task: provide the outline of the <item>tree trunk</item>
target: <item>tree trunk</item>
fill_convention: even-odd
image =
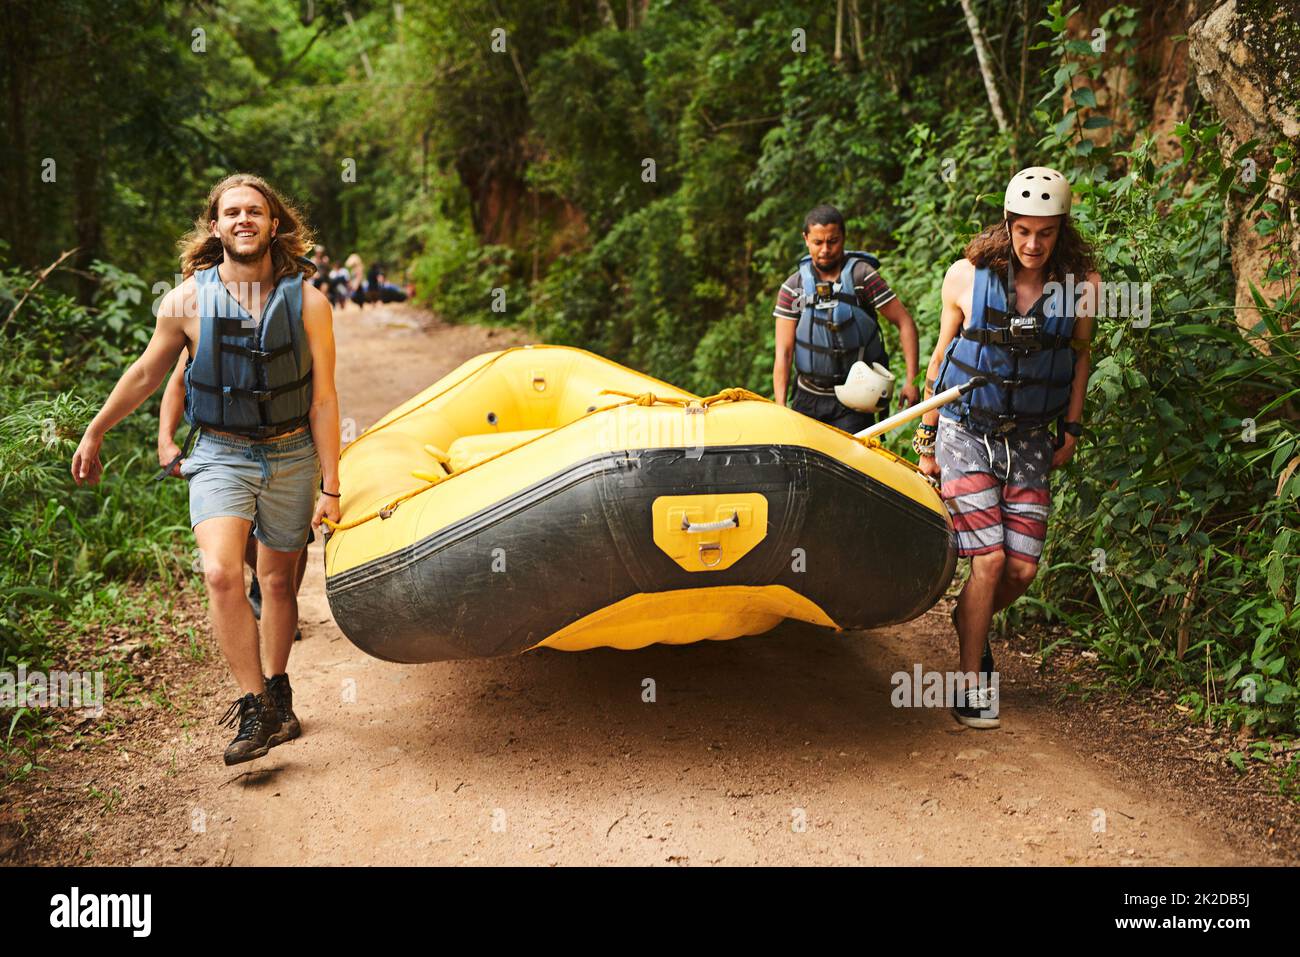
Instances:
[[[978,62],[992,112],[1000,130],[1004,135],[1008,130],[1008,124],[1003,110],[992,69],[991,59],[971,0],[960,0],[975,48]]]
[[[73,173],[75,194],[75,227],[78,252],[74,261],[78,270],[78,298],[82,305],[90,305],[93,301],[97,284],[93,276],[89,272],[89,266],[94,260],[102,258],[102,229],[99,174],[101,153],[93,139],[80,147],[73,160]]]
[[[604,26],[609,29],[618,30],[618,25],[608,0],[597,0],[597,9],[599,18]]]
[[[5,156],[9,172],[5,186],[4,232],[12,237],[14,258],[18,264],[35,268],[33,239],[38,235],[39,225],[30,215],[29,197],[33,182],[28,146],[26,98],[27,70],[22,48],[27,31],[25,11],[18,3],[4,7],[4,48],[6,53],[8,98],[7,143],[0,147],[0,154]]]
[[[845,0],[837,0],[835,43],[833,55],[834,62],[839,63],[842,59],[842,51],[843,27]]]
[[[849,13],[852,25],[854,49],[859,67],[865,67],[865,55],[862,31],[862,26],[859,8],[859,0],[849,0]]]

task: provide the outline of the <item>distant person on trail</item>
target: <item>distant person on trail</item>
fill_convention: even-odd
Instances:
[[[185,371],[189,363],[183,352],[164,390],[160,411],[158,446],[159,463],[169,476],[182,477],[181,468],[184,463],[180,447],[176,444],[175,435],[181,421],[185,404]],[[257,539],[253,525],[246,546],[243,559],[253,573],[248,595],[255,619],[261,617],[261,597],[260,584],[257,578]],[[294,583],[295,595],[300,589],[307,561],[307,548],[303,547],[295,570]],[[295,627],[294,641],[302,640],[301,629]],[[309,529],[307,546],[315,540],[314,532]],[[328,264],[328,255],[323,260]]]
[[[213,187],[202,215],[182,242],[182,283],[160,301],[154,333],[142,356],[125,372],[87,429],[73,457],[71,472],[78,485],[98,483],[103,471],[100,452],[105,434],[151,396],[187,347],[185,410],[192,429],[178,456],[198,429],[202,435],[189,456],[165,464],[160,479],[176,464],[189,483],[190,518],[200,552],[213,629],[241,692],[220,721],[239,728],[223,756],[227,766],[264,756],[269,749],[301,734],[287,672],[297,618],[295,572],[311,526],[340,519],[338,472],[340,437],[331,308],[325,296],[303,279],[314,270],[303,254],[311,248],[310,232],[295,209],[259,177],[235,173]],[[265,601],[261,620],[269,677],[264,677],[258,625],[243,591],[242,563],[250,528],[258,540],[257,573]]]
[[[387,303],[402,302],[407,299],[407,293],[397,285],[388,282],[382,264],[375,262],[367,270],[359,256],[354,253],[348,257],[347,266],[352,279],[352,290],[350,298],[360,307],[377,302]]]
[[[346,268],[334,264],[324,247],[317,245],[311,261],[316,269],[316,274],[311,280],[311,284],[326,295],[331,305],[336,307],[342,304],[350,294],[348,287],[349,274]]]
[[[314,247],[311,261],[316,271],[310,282],[317,290],[327,291],[331,267],[331,260],[324,246],[318,245]]]
[[[776,338],[773,380],[775,401],[820,421],[850,433],[861,431],[885,416],[893,381],[877,318],[883,316],[896,327],[905,358],[907,378],[901,392],[903,407],[919,401],[919,390],[914,382],[919,369],[917,328],[911,316],[877,271],[876,259],[861,252],[845,251],[845,219],[834,206],[818,205],[806,215],[802,235],[808,251],[796,270],[781,286],[775,308]],[[791,360],[797,368],[792,399],[788,396]]]
[[[1071,188],[1059,171],[1033,166],[1014,175],[1004,197],[1004,218],[974,237],[943,279],[940,331],[927,371],[926,396],[963,384],[978,374],[988,381],[959,400],[923,415],[913,440],[922,473],[941,479],[940,492],[953,518],[960,556],[971,558],[971,572],[951,616],[960,640],[960,672],[980,675],[976,687],[959,691],[952,713],[958,722],[978,730],[999,727],[994,665],[987,638],[992,616],[1023,595],[1035,577],[1046,534],[1050,505],[1049,472],[1070,460],[1080,437],[1098,281],[1091,251],[1070,221]],[[1059,426],[1055,439],[1048,428],[1054,420]]]
[[[373,302],[391,303],[406,301],[407,293],[397,285],[387,281],[387,277],[382,264],[376,263],[371,266],[367,275],[366,294],[367,300]]]
[[[348,256],[345,262],[345,266],[348,277],[348,281],[346,294],[348,298],[359,306],[364,306],[364,294],[363,290],[366,274],[364,262],[356,252]]]
[[[332,306],[337,307],[344,305],[350,297],[350,275],[348,269],[343,266],[337,266],[329,272],[327,288],[330,301]]]

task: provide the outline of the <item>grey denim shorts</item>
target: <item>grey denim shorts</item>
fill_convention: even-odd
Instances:
[[[264,546],[279,551],[298,551],[306,545],[320,477],[319,461],[310,429],[294,435],[261,440],[239,438],[202,431],[189,456],[182,461],[179,472],[188,481],[191,528],[210,518],[225,516],[241,517],[254,523],[253,533]]]

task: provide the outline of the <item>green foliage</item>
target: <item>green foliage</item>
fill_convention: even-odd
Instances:
[[[102,452],[106,473],[99,487],[77,489],[70,479],[70,461],[86,425],[124,367],[141,349],[150,327],[137,317],[146,310],[144,284],[136,277],[99,263],[94,270],[102,279],[96,308],[78,307],[71,298],[38,285],[16,316],[5,310],[6,349],[0,361],[0,509],[8,517],[0,534],[0,670],[13,672],[20,663],[32,670],[99,670],[105,662],[69,660],[72,639],[90,628],[119,621],[146,622],[125,601],[123,584],[149,582],[162,588],[148,609],[153,616],[171,593],[194,582],[183,482],[154,483],[157,409],[152,404],[111,432]],[[50,713],[21,708],[5,715],[3,749],[22,756],[14,770],[34,769],[43,727],[58,720]],[[0,273],[0,302],[29,287],[34,276],[15,271]]]
[[[423,226],[417,234],[424,249],[410,265],[410,274],[417,288],[419,300],[449,322],[499,323],[512,318],[512,290],[517,304],[519,291],[511,288],[510,268],[514,253],[509,247],[481,245],[473,233],[443,220]]]

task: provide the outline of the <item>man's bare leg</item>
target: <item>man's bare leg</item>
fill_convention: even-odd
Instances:
[[[264,682],[259,651],[257,624],[244,593],[242,559],[251,524],[248,520],[232,516],[219,516],[200,522],[194,529],[201,556],[213,630],[234,677],[242,693],[263,694]]]
[[[263,598],[261,625],[266,649],[266,662],[271,676],[285,674],[298,619],[297,600],[297,571],[303,552],[299,550],[288,552],[271,549],[259,542],[257,572]]]
[[[1037,570],[1037,565],[1007,554],[1002,576],[994,595],[994,613],[1003,610],[1024,595],[1034,580]]]
[[[982,654],[995,608],[995,597],[1002,579],[1006,561],[1004,551],[999,550],[971,557],[971,574],[958,598],[956,619],[960,645],[959,670],[963,672],[979,672]]]
[[[295,595],[300,588],[304,576],[307,563],[308,553],[308,547],[305,545],[300,554],[295,574],[294,585]]]
[[[253,603],[255,594],[258,607],[255,617],[260,615],[261,592],[259,579],[257,573],[257,562],[258,544],[255,537],[250,534],[245,552],[245,562],[254,574],[250,587],[249,600]],[[305,574],[308,546],[304,546],[299,558],[295,572],[294,581],[295,593],[299,590]],[[302,636],[295,625],[295,641]]]

